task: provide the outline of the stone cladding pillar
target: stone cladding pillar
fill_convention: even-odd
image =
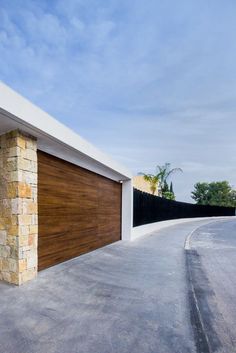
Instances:
[[[37,265],[38,257],[37,253],[38,235],[37,173],[37,142],[35,138],[23,132],[16,130],[0,136],[0,279],[17,285],[21,284],[36,277],[37,273]]]

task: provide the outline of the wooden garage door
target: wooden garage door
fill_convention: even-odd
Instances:
[[[39,270],[43,269],[119,240],[121,237],[121,184],[42,152],[38,150],[38,193],[39,215]]]

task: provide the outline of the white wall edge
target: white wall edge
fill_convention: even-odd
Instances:
[[[29,133],[38,138],[38,142],[42,150],[45,150],[43,146],[47,145],[49,152],[53,152],[53,145],[55,150],[57,150],[60,143],[63,150],[63,145],[71,150],[71,152],[78,153],[78,159],[80,159],[82,155],[91,160],[91,163],[99,164],[111,170],[121,180],[132,179],[132,173],[124,166],[114,160],[108,155],[99,150],[93,145],[84,139],[71,129],[64,125],[22,96],[0,81],[0,135],[13,129],[20,128],[24,131]]]
[[[234,221],[236,217],[232,216],[227,216],[229,217],[208,217],[190,218],[186,218],[169,220],[152,223],[145,225],[134,227],[132,228],[131,235],[131,241],[133,241],[140,238],[141,237],[156,231],[175,225],[183,223],[188,223],[196,221],[205,220],[207,220],[234,219]]]
[[[38,150],[42,151],[108,178],[122,183],[122,203],[121,239],[130,241],[132,228],[133,216],[133,198],[132,173],[124,166],[113,160],[110,156],[105,154],[73,131],[58,121],[28,100],[23,97],[6,85],[0,81],[0,135],[1,135],[13,130],[19,129],[37,138],[37,142]]]
[[[132,228],[133,222],[133,189],[132,182],[133,181],[129,180],[127,181],[123,181],[122,184],[122,211],[121,240],[126,241],[130,241],[131,239]]]

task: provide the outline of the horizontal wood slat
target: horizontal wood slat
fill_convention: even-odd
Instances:
[[[84,169],[40,151],[38,151],[38,195],[39,217],[39,240],[38,244],[39,260],[39,270],[43,269],[90,251],[101,247],[121,239],[121,184]]]

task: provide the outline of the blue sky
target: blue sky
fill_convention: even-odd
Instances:
[[[217,0],[154,0],[101,0],[42,0],[38,1],[20,0],[0,0],[0,79],[103,150],[128,167],[135,173],[154,171],[155,165],[169,162],[183,169],[184,173],[174,177],[174,188],[179,200],[190,200],[190,193],[195,182],[228,179],[236,188],[236,144],[235,140],[236,124],[236,0],[221,1]]]

